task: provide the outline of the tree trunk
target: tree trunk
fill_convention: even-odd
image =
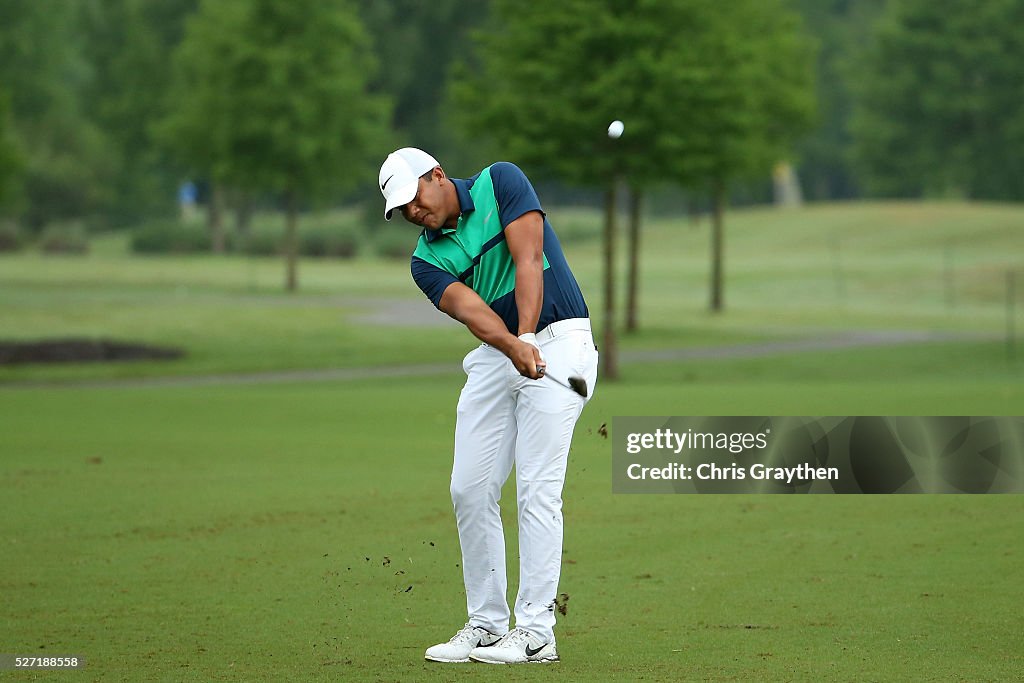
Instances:
[[[629,214],[630,218],[629,235],[629,263],[627,289],[627,300],[626,323],[625,328],[627,332],[635,332],[638,328],[638,285],[641,213],[642,203],[642,190],[631,186]]]
[[[293,292],[297,290],[297,258],[298,246],[297,223],[297,200],[293,191],[288,191],[286,199],[286,230],[284,247],[286,263],[286,291]]]
[[[712,312],[720,312],[723,308],[723,217],[726,199],[725,184],[721,181],[716,181],[713,188],[713,208],[711,242],[711,261],[710,308]]]
[[[224,193],[222,185],[218,181],[213,181],[208,206],[208,226],[211,236],[212,250],[214,253],[221,254],[225,252],[225,236],[223,215],[224,213]]]
[[[699,226],[701,217],[701,210],[700,203],[697,197],[690,195],[687,200],[687,210],[689,222],[691,228],[696,228]]]
[[[614,284],[615,260],[616,183],[612,182],[606,191],[605,200],[604,253],[604,299],[603,336],[600,356],[602,368],[601,373],[603,379],[614,381],[618,376],[614,302],[615,290]]]

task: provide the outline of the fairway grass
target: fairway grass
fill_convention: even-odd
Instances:
[[[448,637],[465,621],[458,544],[447,492],[458,373],[433,378],[246,387],[0,390],[4,549],[0,560],[5,609],[0,621],[0,641],[8,652],[82,655],[89,661],[85,673],[37,673],[35,679],[81,680],[505,680],[510,673],[478,665],[451,668],[422,661],[423,648]],[[994,378],[952,380],[938,376],[893,382],[871,377],[830,383],[694,379],[676,384],[644,378],[600,387],[577,428],[565,492],[567,528],[561,591],[570,597],[557,631],[563,663],[515,673],[544,680],[1009,680],[1024,666],[1019,573],[1024,499],[1020,496],[714,496],[612,496],[610,445],[598,428],[623,414],[904,414],[924,410],[960,414],[1022,412],[1021,385]],[[509,532],[510,581],[515,585],[514,489],[506,487],[504,512]]]

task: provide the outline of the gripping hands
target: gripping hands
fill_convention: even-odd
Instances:
[[[510,350],[509,357],[519,373],[525,377],[533,379],[539,379],[543,376],[546,369],[546,362],[542,354],[534,333],[524,333],[518,337],[519,342]]]

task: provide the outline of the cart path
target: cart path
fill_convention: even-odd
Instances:
[[[802,338],[731,345],[620,351],[620,365],[671,361],[752,358],[807,352],[928,343],[994,340],[998,337],[991,334],[894,330],[848,331],[831,334],[819,334]],[[345,381],[433,376],[461,373],[459,358],[450,362],[385,366],[272,371],[249,373],[91,380],[45,381],[25,381],[0,384],[0,389],[53,387],[62,388],[190,387]]]

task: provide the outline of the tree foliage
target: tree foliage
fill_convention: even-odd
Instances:
[[[860,65],[859,58],[865,44],[870,40],[875,23],[887,0],[798,0],[796,6],[803,17],[809,33],[814,36],[819,47],[815,67],[815,85],[818,107],[817,125],[798,144],[798,163],[805,197],[812,200],[845,199],[857,196],[861,190],[849,152],[851,143],[849,124],[854,95],[850,87],[850,74],[856,72]]]
[[[0,3],[0,88],[9,106],[0,136],[6,187],[5,212],[33,228],[69,218],[114,225],[172,211],[173,191],[184,171],[258,188],[246,196],[265,202],[286,183],[279,172],[287,166],[335,166],[315,160],[341,157],[335,142],[342,141],[349,173],[311,172],[304,179],[335,199],[372,196],[372,163],[357,169],[354,158],[373,158],[400,144],[422,145],[456,168],[470,167],[503,155],[527,166],[532,174],[592,187],[621,172],[638,189],[660,182],[687,185],[690,198],[705,193],[711,183],[765,176],[772,165],[789,156],[811,113],[811,69],[821,103],[817,126],[797,148],[795,160],[808,198],[936,195],[1019,200],[1024,192],[1024,163],[1015,152],[1024,140],[1019,92],[1024,61],[1024,0],[980,0],[974,3],[916,0],[577,0],[524,6],[509,0],[376,0],[364,3],[302,0],[5,0]],[[624,119],[627,134],[613,145],[604,134],[609,121]],[[334,99],[338,121],[317,112],[317,98]],[[304,78],[279,77],[323,62],[326,70]],[[820,44],[817,62],[795,11]],[[285,161],[269,174],[258,160],[273,156]],[[187,16],[195,25],[189,45],[182,45]],[[326,146],[302,131],[322,127]],[[732,182],[733,195],[755,184]],[[322,79],[319,95],[310,86]]]
[[[602,185],[618,171],[636,183],[667,181],[691,185],[769,171],[773,163],[789,155],[795,136],[808,127],[813,109],[811,45],[800,29],[799,17],[786,9],[783,0],[737,0],[725,4],[709,0],[570,0],[549,6],[542,12],[525,12],[512,0],[496,0],[492,25],[476,34],[480,71],[472,75],[464,68],[452,91],[466,123],[479,135],[490,135],[500,140],[501,149],[514,158],[563,179],[586,185]],[[627,133],[613,145],[605,133],[609,121],[625,120]]]
[[[213,177],[239,188],[316,197],[359,183],[370,158],[377,159],[377,143],[384,134],[387,103],[381,98],[366,94],[367,84],[377,66],[355,8],[346,0],[295,0],[286,4],[269,0],[215,0],[202,3],[199,13],[188,22],[186,35],[175,57],[176,77],[171,93],[171,111],[161,127],[162,139],[198,171],[211,173]]]
[[[891,4],[866,55],[856,85],[859,97],[853,124],[856,154],[869,192],[886,196],[962,196],[981,199],[1024,199],[1024,161],[1018,151],[1024,146],[1024,101],[1020,96],[1024,75],[1024,0],[989,0],[979,3],[933,2],[926,0],[900,0]]]
[[[111,165],[105,137],[102,131],[82,113],[81,92],[89,77],[89,66],[82,56],[81,37],[77,31],[80,6],[56,0],[5,0],[0,6],[0,85],[9,97],[11,133],[22,161],[16,203],[18,217],[30,227],[38,229],[49,221],[92,216],[103,210],[112,199],[109,184]]]
[[[376,0],[360,4],[360,10],[381,65],[372,85],[374,91],[386,93],[394,102],[390,125],[398,142],[396,146],[412,145],[428,150],[437,157],[448,160],[462,156],[457,135],[453,134],[444,104],[444,98],[451,64],[468,49],[468,30],[481,24],[487,18],[489,3],[485,0],[434,0],[428,3],[420,0]]]
[[[23,163],[14,142],[11,130],[9,110],[9,97],[0,90],[0,214],[9,207],[16,192],[17,182]]]
[[[82,29],[85,57],[91,68],[91,75],[82,92],[83,106],[88,116],[105,133],[114,170],[111,185],[117,200],[110,213],[116,222],[130,221],[143,216],[170,212],[173,207],[177,175],[175,167],[154,140],[152,125],[163,113],[165,93],[171,82],[171,53],[183,36],[185,17],[195,10],[198,0],[90,0],[82,4]]]
[[[620,175],[635,189],[662,182],[713,190],[718,207],[724,200],[725,186],[733,179],[756,175],[767,176],[773,164],[791,156],[796,137],[810,126],[814,107],[812,80],[813,46],[802,30],[800,18],[781,0],[568,0],[546,6],[543,11],[525,12],[514,0],[495,0],[491,25],[475,35],[480,67],[475,73],[464,66],[453,86],[453,98],[467,126],[478,135],[496,138],[503,153],[534,171],[583,185],[604,186]],[[721,210],[714,224],[712,308],[721,308]],[[614,273],[614,193],[608,192],[605,230],[606,284]],[[625,121],[626,133],[621,140],[609,140],[605,128],[614,119]],[[607,284],[605,318],[611,317],[613,293]],[[612,337],[605,335],[606,359]]]
[[[271,0],[206,0],[187,23],[186,34],[175,56],[175,73],[168,114],[158,129],[163,142],[196,172],[209,176],[214,182],[240,190],[277,195],[288,205],[289,264],[287,286],[294,289],[295,218],[300,200],[321,198],[366,181],[386,131],[387,101],[366,91],[377,64],[358,15],[348,0],[294,0],[284,3]]]

